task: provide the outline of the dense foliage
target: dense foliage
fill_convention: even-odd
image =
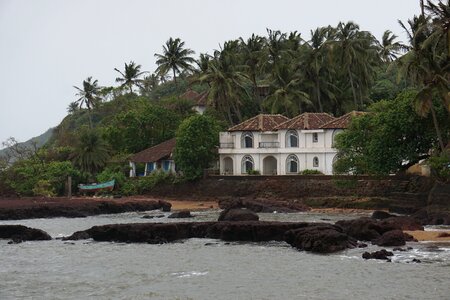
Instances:
[[[351,127],[336,136],[336,146],[339,158],[334,167],[337,173],[374,174],[389,174],[398,172],[428,156],[429,150],[437,147],[437,141],[431,117],[424,118],[416,114],[412,102],[418,92],[410,91],[401,94],[394,100],[384,100],[370,106],[368,113],[352,120]],[[445,123],[447,115],[442,107],[438,112],[439,119],[445,126],[446,133],[450,131],[450,123]]]
[[[177,131],[176,136],[176,146],[174,156],[176,164],[187,180],[192,180],[200,178],[203,174],[203,170],[208,168],[213,161],[217,158],[217,149],[219,141],[219,134],[220,128],[217,122],[212,118],[207,116],[197,115],[189,118],[183,121]]]

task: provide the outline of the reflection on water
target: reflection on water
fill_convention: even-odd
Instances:
[[[366,261],[361,258],[362,252],[379,250],[375,245],[365,249],[351,249],[330,255],[318,255],[298,251],[281,242],[257,243],[229,243],[207,239],[192,239],[181,242],[161,245],[105,243],[86,241],[65,242],[57,240],[8,245],[6,240],[0,240],[0,299],[30,298],[35,299],[203,299],[424,299],[447,299],[450,292],[450,244],[410,243],[412,250],[404,252],[395,252],[392,263],[373,260]],[[20,224],[45,230],[54,237],[64,236],[97,225],[115,223],[150,222],[171,222],[184,220],[163,218],[141,219],[144,214],[160,215],[161,211],[98,216],[76,219],[41,219],[0,222],[0,224]],[[358,217],[362,215],[347,215],[300,213],[296,214],[260,214],[261,220],[333,222],[340,219]],[[185,221],[204,221],[217,219],[219,211],[195,212],[196,217]],[[423,263],[411,263],[413,258],[420,259]]]

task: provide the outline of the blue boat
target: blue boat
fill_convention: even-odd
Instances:
[[[93,192],[104,191],[104,190],[108,191],[112,191],[114,188],[115,184],[115,180],[113,180],[106,182],[102,183],[86,184],[79,184],[78,187],[81,192]]]

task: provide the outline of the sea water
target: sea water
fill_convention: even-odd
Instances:
[[[361,249],[351,249],[333,254],[321,255],[299,251],[282,242],[250,243],[227,242],[209,239],[192,239],[161,245],[96,242],[91,240],[65,241],[55,239],[50,241],[35,241],[9,245],[7,240],[0,240],[0,299],[216,299],[450,299],[450,244],[426,243],[408,243],[412,250],[405,252],[396,252],[391,262],[361,259],[362,252],[380,250],[376,245]],[[62,237],[98,225],[117,223],[200,221],[216,220],[219,212],[215,210],[193,213],[197,217],[189,219],[167,219],[168,214],[159,212],[129,213],[69,219],[64,218],[0,221],[0,224],[19,224],[44,230],[54,238]],[[330,214],[306,212],[291,214],[260,214],[261,220],[323,222],[334,222],[338,220],[356,218],[368,214]],[[163,218],[141,219],[144,214],[157,216],[164,214]],[[412,263],[413,258],[419,259],[423,263]]]

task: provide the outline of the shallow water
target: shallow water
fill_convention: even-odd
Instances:
[[[6,240],[0,240],[0,299],[90,299],[297,299],[450,299],[450,244],[420,243],[409,243],[414,249],[407,252],[395,252],[392,263],[373,260],[363,260],[360,255],[365,251],[374,251],[380,248],[374,246],[364,249],[352,249],[329,255],[320,255],[297,251],[283,242],[257,243],[226,243],[222,241],[206,239],[190,239],[183,242],[159,245],[139,244],[124,244],[86,241],[66,242],[55,240],[8,245]],[[143,213],[127,213],[118,215],[106,215],[75,219],[41,219],[10,221],[1,221],[0,224],[20,224],[45,230],[53,237],[61,237],[95,225],[131,222],[177,222],[183,219],[167,219],[167,213],[164,218],[142,219]],[[260,214],[261,220],[333,222],[340,219],[358,217],[362,214],[341,215],[333,214],[299,213],[295,214]],[[218,211],[195,212],[196,217],[184,221],[204,221],[217,219]],[[421,259],[422,264],[410,263],[413,258]],[[161,215],[161,212],[147,212],[152,215]]]

